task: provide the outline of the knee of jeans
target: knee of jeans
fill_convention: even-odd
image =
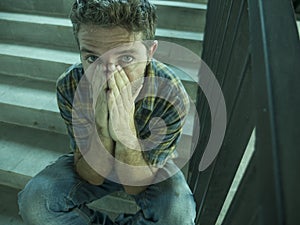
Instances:
[[[163,220],[172,222],[168,224],[179,225],[193,225],[196,215],[196,206],[193,195],[185,180],[186,179],[179,178],[175,178],[165,182],[160,188],[160,196],[158,199],[158,204],[159,210],[162,214]]]
[[[56,187],[55,183],[51,184],[49,182],[36,178],[38,179],[32,179],[18,195],[19,213],[25,222],[29,224],[43,224],[43,221],[56,217],[56,213],[67,210],[63,194]],[[56,190],[56,194],[52,193]]]
[[[44,209],[45,209],[45,201],[38,190],[35,188],[31,187],[29,183],[18,195],[19,214],[20,214],[26,224],[38,224],[38,223],[43,221],[43,218],[39,218],[42,217],[40,216],[46,213]]]
[[[166,210],[162,209],[160,210],[164,211],[166,217],[168,217],[173,221],[172,224],[185,225],[190,225],[194,224],[194,222],[196,215],[196,206],[193,195],[191,193],[187,192],[183,192],[171,191],[170,193],[166,195],[168,199],[164,199],[170,204],[164,204],[164,207],[166,207]]]
[[[166,190],[162,192],[159,191],[156,195],[152,195],[152,198],[148,199],[142,199],[143,203],[141,204],[143,213],[143,218],[150,221],[155,222],[155,224],[160,225],[172,224],[173,225],[194,225],[195,223],[196,211],[196,207],[194,199],[192,194],[188,191],[182,192],[178,192],[171,189],[170,190]]]

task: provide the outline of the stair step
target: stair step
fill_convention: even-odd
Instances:
[[[55,90],[55,84],[51,82],[39,81],[40,80],[27,79],[23,77],[17,77],[0,75],[1,80],[0,89],[0,104],[1,108],[0,115],[0,121],[32,127],[47,130],[54,131],[62,134],[66,134],[66,128],[60,116],[56,101]]]
[[[42,0],[29,0],[21,2],[17,0],[11,0],[10,2],[4,1],[0,1],[0,7],[1,11],[12,12],[17,12],[33,14],[38,14],[54,16],[63,17],[68,17],[73,3],[76,0],[53,0],[49,2]],[[207,10],[207,0],[183,0],[185,1],[179,0],[149,0],[159,8],[161,6],[177,7],[184,8],[190,8],[202,10]]]
[[[61,155],[69,151],[69,143],[65,135],[33,129],[15,125],[0,122],[0,175],[0,184],[1,184],[20,189],[23,188],[30,178],[36,174],[45,167],[45,166],[54,161]]]
[[[35,108],[38,110],[42,110],[54,112],[57,112],[58,109],[55,104],[56,103],[55,88],[55,83],[40,81],[32,80],[20,77],[16,77],[14,78],[10,76],[0,75],[1,82],[0,86],[1,102],[3,104],[14,104],[20,107],[26,107]]]
[[[70,64],[74,62],[75,61],[80,59],[78,53],[76,53],[65,51],[56,50],[41,48],[29,46],[15,45],[3,43],[0,43],[0,50],[2,54],[7,55],[17,55],[20,57],[25,58],[29,57],[28,58],[45,61],[51,61],[61,63],[66,63]]]
[[[179,2],[194,3],[203,4],[207,5],[208,1],[209,0],[163,0],[166,1],[174,1]]]
[[[164,0],[151,0],[151,2],[157,6],[168,6],[173,8],[176,7],[180,8],[184,8],[189,9],[187,8],[203,10],[207,10],[207,4],[204,4],[198,1],[190,2],[182,1]]]
[[[18,210],[17,198],[18,192],[21,190],[1,185],[0,186],[0,200],[1,198],[0,207],[0,224],[5,225],[25,225],[21,218],[18,214],[19,208]]]
[[[157,6],[158,24],[157,24],[158,28],[162,28],[178,30],[186,31],[199,32],[203,32],[205,27],[206,13],[206,9],[207,9],[206,5],[202,4],[171,1],[151,1]]]
[[[159,27],[156,31],[157,36],[160,37],[162,38],[160,39],[167,38],[182,39],[186,40],[195,41],[203,41],[204,35],[203,33],[197,32],[182,31],[169,29],[159,29]]]
[[[12,12],[24,13],[33,14],[41,14],[45,15],[58,16],[56,17],[62,16],[67,17],[71,8],[72,5],[75,0],[53,0],[49,1],[41,0],[29,0],[23,1],[15,0],[12,0],[8,1],[0,1],[0,7],[1,11]]]
[[[28,43],[35,44],[39,44],[52,47],[70,51],[77,51],[77,47],[75,39],[73,35],[71,22],[67,19],[63,18],[58,18],[38,15],[34,15],[11,13],[3,13],[3,11],[0,15],[0,27],[4,34],[1,37],[2,40],[12,40],[18,42]]]
[[[15,45],[3,43],[0,43],[0,56],[1,60],[0,69],[1,73],[5,74],[36,78],[37,79],[47,80],[55,82],[60,75],[72,64],[80,61],[79,54],[71,52],[41,48],[29,46]]]
[[[61,49],[71,51],[77,51],[78,48],[75,39],[73,35],[71,22],[67,19],[44,16],[32,15],[0,12],[0,28],[2,31],[1,39],[5,41],[13,41],[19,43],[28,43],[32,45],[43,45],[47,47]],[[157,31],[157,39],[176,43],[185,47],[193,51],[197,54],[200,54],[203,38],[203,33],[199,32],[182,31],[178,30],[158,28]],[[37,31],[39,32],[32,32]]]

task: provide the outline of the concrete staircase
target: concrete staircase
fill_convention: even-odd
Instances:
[[[50,163],[54,161],[61,155],[68,152],[69,141],[66,133],[66,129],[56,104],[55,89],[55,82],[59,75],[70,65],[80,60],[72,33],[71,23],[68,18],[69,10],[73,0],[28,0],[24,1],[18,0],[0,1],[0,81],[0,196],[0,224],[23,224],[17,213],[16,193],[25,186],[28,180]],[[176,43],[185,47],[199,55],[201,51],[206,9],[206,0],[170,1],[152,1],[158,6],[159,22],[157,32],[157,39]],[[108,212],[113,217],[120,212],[133,212],[138,209],[134,202],[123,194],[117,193],[93,204],[92,206]],[[179,146],[181,148],[190,148],[193,122],[193,112],[191,112],[184,130],[184,134]],[[183,82],[192,99],[195,99],[196,86],[190,78],[180,73]]]

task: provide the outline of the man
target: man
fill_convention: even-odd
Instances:
[[[168,225],[194,225],[195,205],[192,194],[182,174],[172,160],[176,155],[176,145],[180,137],[184,121],[189,107],[188,98],[180,81],[168,67],[152,58],[158,44],[154,39],[156,20],[155,7],[146,0],[77,0],[73,5],[70,15],[81,56],[81,64],[75,64],[64,73],[57,81],[57,93],[59,109],[68,129],[73,154],[64,155],[33,178],[19,195],[19,203],[20,213],[25,223],[36,225],[63,225],[96,224],[143,225],[147,224]],[[114,222],[105,214],[88,208],[86,204],[116,191],[125,191],[133,197],[140,209],[135,215],[121,214]]]

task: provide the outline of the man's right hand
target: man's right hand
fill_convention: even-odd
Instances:
[[[105,74],[103,74],[103,69],[102,71],[101,66],[98,66],[95,71],[95,73],[93,77],[93,101],[96,100],[96,103],[94,104],[95,120],[97,130],[98,134],[99,137],[107,152],[108,151],[113,157],[114,155],[114,145],[113,140],[109,132],[109,116],[108,111],[107,92],[107,88],[108,86]]]
[[[90,68],[94,71],[88,71],[87,74],[88,77],[92,86],[93,100],[93,106],[95,117],[95,121],[97,129],[98,135],[101,137],[106,137],[106,138],[110,137],[108,126],[108,122],[109,118],[108,113],[107,92],[107,87],[108,87],[106,75],[104,73],[102,65],[97,65],[95,68],[94,65]]]
[[[95,126],[97,130],[97,134],[92,136],[95,138],[98,136],[106,151],[108,151],[114,157],[114,143],[109,133],[108,126],[108,115],[107,94],[106,92],[107,88],[107,84],[105,76],[100,65],[96,66],[94,65],[88,70],[86,75],[92,86],[93,100],[93,106],[95,118]],[[80,152],[78,153],[75,152],[74,157],[75,165],[77,173],[84,179],[88,181],[89,183],[99,185],[104,180],[103,176],[99,175],[89,164],[82,156]],[[104,175],[107,175],[112,168],[113,167],[112,163],[107,160],[103,159],[106,157],[98,157],[102,153],[97,152],[97,149],[102,147],[94,144],[98,141],[94,141],[92,145],[89,146],[93,149],[88,150],[90,155],[94,160],[93,164],[106,167],[106,171]],[[101,160],[105,160],[103,163]]]
[[[110,137],[108,126],[108,119],[109,121],[108,113],[107,96],[106,91],[107,85],[104,85],[97,98],[95,108],[95,119],[97,131],[99,136]]]

